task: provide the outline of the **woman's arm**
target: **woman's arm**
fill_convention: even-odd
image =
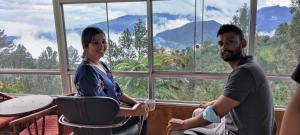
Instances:
[[[283,120],[281,124],[280,133],[280,135],[299,135],[300,133],[300,127],[299,129],[300,121],[300,84],[298,83],[297,82],[297,87],[296,92],[294,96],[288,106],[285,113],[284,114]]]
[[[138,104],[135,104],[132,108],[120,107],[120,109],[117,115],[118,116],[122,116],[126,117],[131,116],[144,116],[146,119],[148,116],[148,111],[146,107],[142,104],[140,103],[136,103]]]
[[[136,100],[124,93],[123,94],[120,98],[121,101],[131,106],[132,106],[138,103]]]

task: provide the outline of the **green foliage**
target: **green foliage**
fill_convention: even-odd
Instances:
[[[74,46],[69,46],[68,49],[68,61],[71,68],[76,68],[79,64],[81,59],[80,58],[79,53],[78,55],[78,50],[73,47]]]
[[[223,61],[220,57],[219,54],[219,50],[218,45],[209,43],[205,43],[203,47],[199,49],[196,50],[196,59],[197,59],[196,63],[196,67],[197,71],[210,72],[228,72],[231,70],[228,65],[228,64]]]
[[[4,82],[0,81],[0,90],[1,92],[10,93],[17,93],[21,91],[24,87],[21,81],[20,82],[20,78],[15,78],[13,82],[10,84],[5,84]]]
[[[47,48],[46,46],[46,50],[42,51],[42,52],[37,61],[37,66],[42,69],[56,69],[58,68],[57,53],[57,52],[52,50],[52,48],[48,46]]]
[[[145,53],[146,55],[147,49],[147,44],[146,46],[147,40],[147,32],[146,28],[143,24],[142,20],[140,19],[138,19],[138,20],[134,27],[134,46],[137,52],[137,54],[138,60],[139,60],[146,56]]]
[[[300,60],[300,49],[299,45],[300,41],[300,36],[299,32],[300,28],[300,10],[297,10],[294,14],[293,18],[288,31],[289,31],[290,39],[291,39],[291,43],[289,47],[291,49],[292,53],[294,53],[297,57],[299,62]]]
[[[14,52],[11,48],[7,48],[0,52],[0,62],[1,60],[0,68],[35,68],[34,59],[33,59],[31,54],[29,53],[25,47],[25,46],[19,44]]]
[[[121,49],[122,47],[122,50],[119,50],[123,52],[118,54],[118,56],[119,54],[121,58],[125,58],[132,59],[136,58],[136,55],[134,51],[135,47],[133,45],[133,39],[131,34],[129,30],[130,29],[125,29],[122,34],[120,38],[119,39],[119,45]],[[141,39],[136,39],[135,37],[135,40],[139,40]],[[139,29],[138,31],[140,31]]]
[[[236,11],[236,15],[234,16],[232,21],[231,22],[231,23],[236,25],[239,26],[246,36],[248,33],[249,17],[249,10],[246,3],[244,3],[244,5]]]
[[[0,29],[0,48],[6,47],[12,44],[13,43],[9,42],[7,43],[5,39],[6,39],[7,35],[6,36],[4,32],[6,31]]]
[[[291,5],[290,12],[293,13],[297,11],[298,10],[299,12],[300,4],[300,0],[291,0]]]

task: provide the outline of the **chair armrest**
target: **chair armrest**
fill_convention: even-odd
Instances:
[[[44,116],[49,113],[55,109],[57,109],[57,105],[55,105],[53,106],[38,112],[28,115],[12,121],[8,124],[11,126],[15,126],[21,123],[28,122],[33,122],[38,119]]]
[[[122,126],[131,118],[131,116],[123,119],[119,122],[117,123],[106,125],[96,125],[80,124],[72,123],[65,121],[65,117],[62,115],[61,115],[58,121],[60,124],[72,127],[83,128],[114,128]]]

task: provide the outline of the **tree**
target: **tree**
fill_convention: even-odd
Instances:
[[[291,43],[290,46],[291,50],[296,56],[299,62],[300,60],[300,49],[299,45],[300,41],[300,36],[299,32],[300,28],[300,10],[296,10],[294,14],[289,28],[289,35],[291,39]]]
[[[137,52],[137,54],[138,60],[142,59],[145,55],[147,51],[147,44],[146,46],[147,40],[147,32],[146,28],[143,24],[142,20],[139,18],[137,22],[134,27],[134,46]]]
[[[300,0],[291,0],[291,5],[290,12],[293,13],[297,10],[299,10],[300,6]]]
[[[0,54],[1,58],[0,56],[1,65],[0,67],[5,68],[33,68],[35,67],[34,62],[34,60],[32,56],[23,45],[19,44],[16,49],[17,50],[13,51],[10,49],[4,49]]]
[[[42,51],[42,52],[37,61],[37,65],[39,68],[50,69],[57,69],[58,67],[57,55],[57,51],[53,51],[51,47],[50,46],[46,47],[46,50]]]
[[[132,59],[136,58],[136,55],[134,51],[133,44],[133,40],[131,36],[131,34],[128,28],[126,28],[122,33],[122,35],[120,37],[118,43],[119,41],[119,47],[123,50],[121,54],[120,54],[122,58],[127,59]]]
[[[17,93],[24,89],[24,86],[20,80],[20,78],[14,78],[14,81],[10,84],[5,84],[4,82],[0,81],[0,91],[8,93]]]
[[[118,44],[109,39],[108,42],[110,50],[110,54],[109,52],[110,56],[111,68],[113,70],[115,69],[115,65],[116,65],[124,58],[120,55],[122,52],[122,48],[118,48],[120,47],[116,45]]]
[[[249,18],[249,10],[246,3],[244,3],[244,5],[236,11],[236,15],[234,15],[233,20],[232,18],[231,24],[235,24],[235,25],[239,26],[246,36],[248,32]]]
[[[78,53],[78,50],[72,46],[69,46],[68,49],[68,59],[70,67],[75,68],[77,67],[80,61],[80,57]]]

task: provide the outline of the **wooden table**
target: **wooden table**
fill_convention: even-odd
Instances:
[[[33,112],[38,111],[46,107],[52,103],[53,102],[53,98],[47,95],[30,95],[28,96],[22,96],[15,98],[10,99],[0,103],[0,116],[17,116],[29,114]]]

